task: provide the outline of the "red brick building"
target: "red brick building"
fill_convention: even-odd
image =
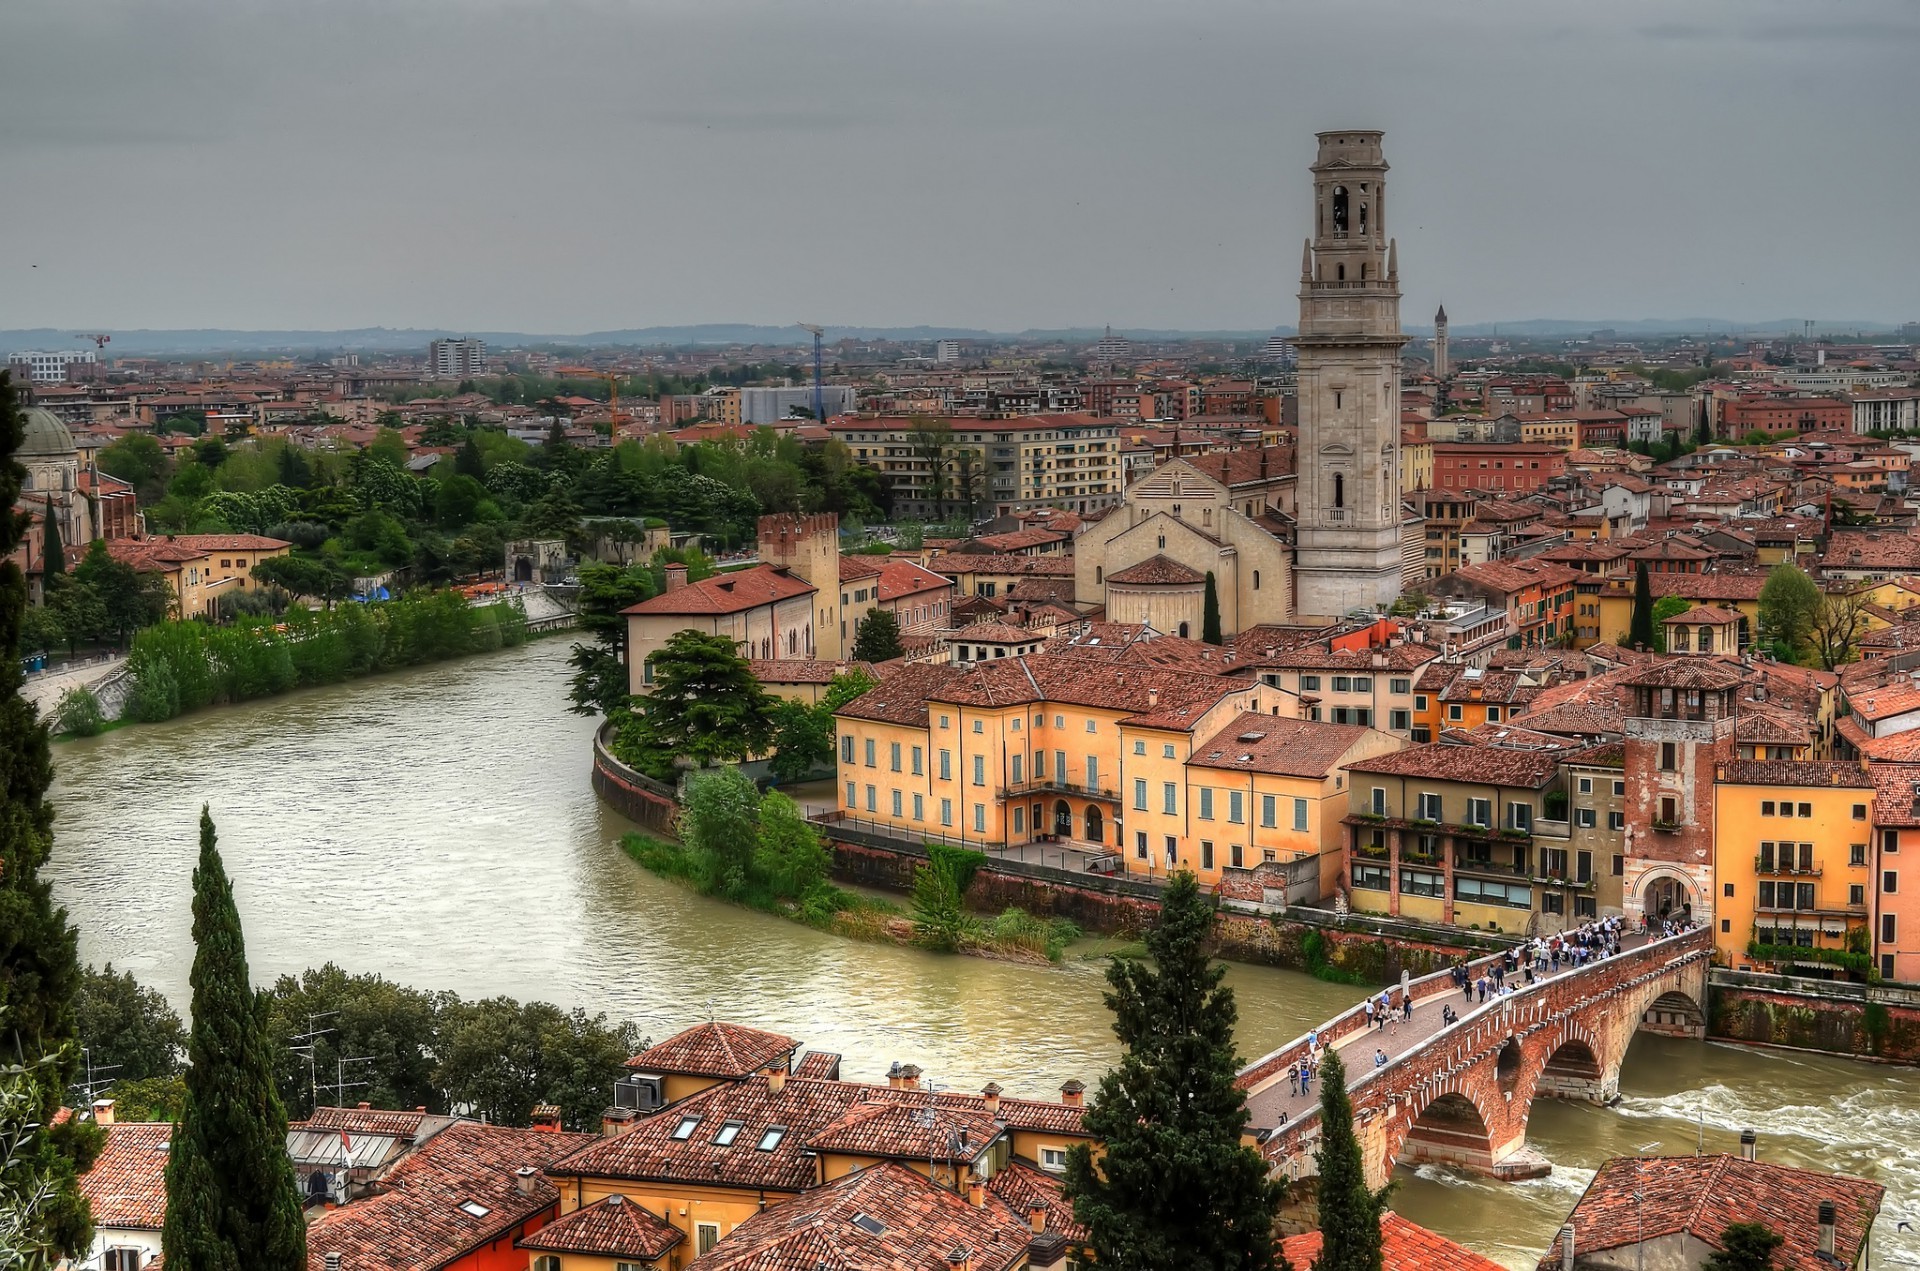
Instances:
[[[1721,436],[1736,438],[1755,430],[1772,433],[1789,432],[1803,433],[1831,429],[1850,430],[1854,409],[1850,401],[1836,398],[1764,396],[1735,398],[1721,404]]]
[[[1461,442],[1436,442],[1432,444],[1434,459],[1434,490],[1488,490],[1509,493],[1528,493],[1565,472],[1567,452],[1557,447],[1535,444],[1500,444]]]

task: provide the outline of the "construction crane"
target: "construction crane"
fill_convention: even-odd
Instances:
[[[71,338],[80,339],[89,339],[96,343],[96,350],[104,350],[104,346],[111,341],[111,335],[100,333],[88,333],[84,334],[76,334]]]
[[[813,338],[813,383],[812,402],[813,412],[816,423],[825,424],[826,420],[823,407],[823,339],[824,329],[816,325],[801,322],[794,325],[811,333]]]
[[[615,434],[615,441],[622,421],[619,410],[619,377],[617,373],[596,371],[590,373],[597,377],[604,378],[610,383],[610,433]]]

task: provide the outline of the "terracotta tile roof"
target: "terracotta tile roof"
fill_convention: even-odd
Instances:
[[[568,1213],[516,1242],[517,1249],[653,1261],[662,1257],[683,1239],[682,1233],[640,1204],[616,1194]]]
[[[1541,788],[1553,779],[1560,764],[1582,753],[1576,750],[1518,750],[1494,746],[1474,747],[1433,743],[1390,754],[1360,760],[1348,765],[1349,771],[1531,789]]]
[[[1196,745],[1187,766],[1324,779],[1372,730],[1363,726],[1327,723],[1245,711],[1208,740]]]
[[[798,576],[769,565],[760,565],[749,569],[722,574],[665,592],[623,610],[627,615],[716,615],[740,612],[791,598],[814,593],[816,589]]]
[[[838,1080],[842,1056],[836,1053],[819,1051],[810,1051],[805,1054],[794,1067],[793,1076],[829,1080]]]
[[[1773,1255],[1773,1265],[1785,1271],[1825,1271],[1858,1265],[1866,1237],[1886,1193],[1883,1186],[1857,1177],[1817,1172],[1727,1155],[1691,1157],[1616,1157],[1601,1166],[1567,1220],[1575,1229],[1575,1255],[1630,1247],[1637,1243],[1683,1232],[1718,1251],[1721,1233],[1734,1222],[1762,1220],[1786,1241]],[[1831,1261],[1819,1252],[1818,1210],[1823,1200],[1835,1204],[1835,1257]],[[1558,1236],[1539,1267],[1558,1267],[1560,1260]]]
[[[1824,569],[1897,569],[1910,572],[1920,568],[1920,539],[1901,534],[1883,532],[1835,529],[1831,534],[1826,550],[1819,559],[1819,566]]]
[[[1744,615],[1735,610],[1711,606],[1697,605],[1680,614],[1672,616],[1664,620],[1665,624],[1680,623],[1691,625],[1736,625],[1744,620]]]
[[[1394,1212],[1388,1211],[1382,1214],[1383,1264],[1394,1271],[1496,1271],[1500,1265],[1402,1217]],[[1322,1249],[1322,1233],[1318,1230],[1286,1238],[1281,1244],[1285,1257],[1296,1268],[1306,1268],[1316,1264]]]
[[[1057,529],[1042,527],[1029,527],[1012,532],[980,536],[970,541],[986,549],[990,553],[1013,553],[1025,548],[1038,547],[1066,541],[1072,536]]]
[[[952,580],[910,560],[861,556],[841,556],[839,578],[842,584],[872,578],[878,578],[876,601],[888,602],[919,593],[951,588]]]
[[[854,669],[869,668],[871,664],[860,662],[840,662],[806,659],[777,659],[771,660],[749,659],[748,666],[754,678],[762,682],[828,684],[837,676]]]
[[[541,1169],[595,1141],[597,1136],[502,1127],[461,1121],[432,1138],[398,1162],[385,1177],[380,1191],[344,1207],[326,1212],[308,1227],[308,1271],[323,1271],[326,1253],[340,1253],[345,1266],[363,1271],[409,1271],[440,1268],[501,1237],[558,1202],[558,1192],[543,1176],[534,1175],[530,1194],[522,1192],[515,1172],[522,1168]]]
[[[204,551],[271,551],[290,548],[292,543],[260,535],[246,534],[183,534],[171,536],[173,541],[190,548],[198,548]]]
[[[1755,760],[1723,760],[1717,766],[1716,777],[1718,784],[1769,786],[1871,788],[1874,783],[1868,772],[1859,763],[1834,761]]]
[[[1582,571],[1545,561],[1524,560],[1515,562],[1497,561],[1462,567],[1448,577],[1474,588],[1501,595],[1512,595],[1534,587],[1553,589],[1571,585],[1584,577]]]
[[[1044,638],[1032,630],[1005,622],[992,620],[971,623],[952,632],[950,639],[961,642],[974,641],[993,643],[1040,643]]]
[[[928,722],[928,699],[965,673],[965,668],[946,664],[910,664],[895,668],[883,677],[876,687],[845,704],[836,714],[842,717],[925,727]]]
[[[353,1136],[367,1135],[409,1139],[415,1137],[428,1115],[424,1110],[408,1111],[374,1109],[364,1106],[357,1108],[319,1107],[306,1121],[290,1123],[289,1130],[306,1130],[319,1132],[344,1130]]]
[[[1206,476],[1228,487],[1272,481],[1295,472],[1296,448],[1292,446],[1273,446],[1212,452],[1182,457],[1182,461]]]
[[[117,1122],[106,1128],[106,1145],[91,1167],[79,1180],[80,1191],[91,1204],[94,1221],[100,1228],[158,1230],[165,1224],[166,1194],[164,1175],[168,1146],[175,1127],[170,1123]]]
[[[1854,713],[1870,721],[1877,721],[1903,715],[1920,709],[1920,687],[1903,680],[1897,680],[1875,687],[1850,689],[1849,706]]]
[[[1329,649],[1324,642],[1293,648],[1276,648],[1269,654],[1268,648],[1243,636],[1235,641],[1235,647],[1243,656],[1262,668],[1340,671],[1356,673],[1381,672],[1409,672],[1439,658],[1441,650],[1431,644],[1409,641],[1383,648],[1353,649]],[[1376,667],[1375,658],[1382,660]]]
[[[1877,827],[1920,828],[1920,764],[1896,763],[1876,763],[1869,770],[1876,790],[1872,821]]]
[[[854,1104],[835,1120],[807,1135],[806,1145],[818,1151],[886,1158],[970,1163],[979,1158],[1004,1132],[984,1111],[928,1103],[911,1103],[892,1098]]]
[[[1739,687],[1744,678],[1739,664],[1718,657],[1672,656],[1645,665],[1631,668],[1623,672],[1619,682],[1627,686],[1681,689],[1722,690]]]
[[[1044,577],[1072,578],[1075,571],[1074,558],[1067,555],[1029,556],[997,554],[976,554],[948,553],[932,558],[928,567],[935,572],[951,577],[957,574],[975,573],[1025,575]]]
[[[1199,572],[1164,555],[1156,555],[1132,566],[1106,575],[1107,584],[1134,585],[1191,585],[1201,583],[1204,576]]]
[[[627,1061],[627,1068],[650,1073],[670,1073],[738,1079],[772,1066],[789,1057],[799,1044],[796,1040],[777,1033],[718,1021],[694,1026],[644,1050]]]
[[[992,1177],[988,1188],[1017,1214],[1027,1215],[1035,1204],[1045,1207],[1047,1229],[1061,1234],[1069,1243],[1084,1244],[1088,1238],[1086,1229],[1074,1220],[1072,1205],[1063,1196],[1061,1179],[1057,1175],[1038,1169],[1016,1156]]]
[[[1765,572],[1707,572],[1699,574],[1655,572],[1649,574],[1649,591],[1656,600],[1671,595],[1696,603],[1715,601],[1756,601],[1766,580]],[[1609,577],[1607,587],[1614,591],[1630,593],[1635,583],[1631,572]]]
[[[175,572],[183,563],[205,559],[207,551],[187,547],[167,539],[120,539],[107,541],[107,551],[114,560],[132,565],[135,570],[143,572]]]
[[[1536,732],[1576,737],[1616,736],[1624,732],[1624,713],[1619,707],[1598,703],[1569,702],[1545,710],[1530,708],[1523,718],[1526,727]]]
[[[960,1249],[972,1271],[1007,1271],[1024,1265],[1032,1235],[1025,1216],[988,1191],[979,1207],[907,1167],[889,1162],[851,1174],[749,1217],[714,1248],[691,1263],[688,1271],[916,1271],[947,1266],[950,1253]]]

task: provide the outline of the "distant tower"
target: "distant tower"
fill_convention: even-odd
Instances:
[[[1433,340],[1433,374],[1436,380],[1445,380],[1450,374],[1448,319],[1443,304],[1437,311],[1434,320],[1435,333]]]
[[[1385,235],[1384,198],[1385,163],[1379,131],[1320,132],[1318,158],[1314,164],[1315,230],[1303,253],[1298,350],[1299,441],[1297,502],[1296,609],[1301,616],[1337,617],[1353,610],[1389,607],[1401,591],[1402,561],[1399,461],[1400,353],[1408,338],[1399,330],[1396,245]]]
[[[807,657],[830,661],[840,660],[844,641],[839,579],[839,534],[837,513],[812,514],[772,514],[758,518],[757,541],[760,558],[765,564],[787,569],[816,588],[812,626],[812,647],[803,653]],[[854,619],[866,616],[862,610]]]

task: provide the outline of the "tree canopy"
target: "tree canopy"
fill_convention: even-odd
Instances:
[[[902,657],[905,652],[897,619],[892,612],[874,607],[858,622],[852,658],[877,664]]]
[[[625,762],[663,780],[671,778],[682,756],[699,766],[742,761],[767,749],[773,737],[774,704],[728,636],[686,630],[673,635],[651,659],[652,678],[645,696],[634,699],[633,708],[615,711],[614,753]]]

